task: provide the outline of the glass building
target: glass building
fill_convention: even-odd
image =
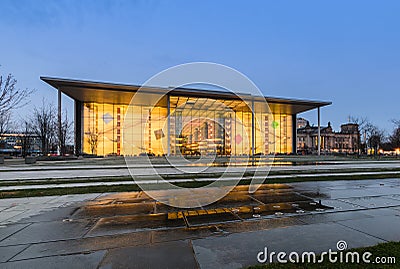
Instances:
[[[73,99],[75,104],[74,122],[75,126],[75,150],[77,154],[118,155],[140,156],[145,154],[157,156],[168,155],[192,155],[213,154],[219,156],[242,156],[296,153],[296,122],[297,114],[331,104],[326,102],[265,97],[255,97],[248,95],[241,98],[231,92],[185,88],[177,88],[167,91],[163,88],[148,88],[131,104],[132,99],[141,87],[139,86],[44,77],[40,78],[59,91],[59,107],[61,92]],[[264,104],[268,102],[268,109]]]

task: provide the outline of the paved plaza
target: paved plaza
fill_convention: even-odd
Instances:
[[[286,184],[265,184],[255,194],[249,194],[245,186],[236,187],[228,196],[214,204],[189,210],[183,210],[159,204],[142,192],[90,194],[10,199],[1,199],[0,214],[0,268],[51,268],[56,266],[60,268],[238,268],[257,264],[257,254],[266,247],[272,251],[312,251],[319,252],[335,249],[337,240],[345,240],[350,248],[374,245],[381,242],[400,241],[400,179],[383,179],[379,180],[310,182]]]

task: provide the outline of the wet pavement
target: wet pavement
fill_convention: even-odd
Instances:
[[[0,268],[99,268],[238,268],[257,264],[257,253],[267,247],[272,251],[311,251],[320,252],[336,248],[336,241],[345,240],[350,248],[373,245],[384,241],[400,241],[400,179],[308,182],[288,184],[266,184],[253,194],[249,194],[245,186],[236,187],[230,194],[216,203],[207,206],[185,210],[166,206],[155,201],[142,192],[59,196],[0,200]]]

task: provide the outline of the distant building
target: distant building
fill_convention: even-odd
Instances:
[[[297,117],[297,129],[303,128],[307,126],[309,123],[309,121],[303,118],[299,117],[298,119]]]
[[[332,128],[330,121],[327,127],[321,126],[321,153],[347,153],[351,154],[358,153],[360,148],[360,133],[358,124],[352,123],[342,124],[340,132],[335,132]],[[309,154],[317,153],[318,139],[318,127],[310,125],[308,121],[304,122],[304,118],[299,120],[296,126],[304,126],[297,129],[297,147],[298,153]]]
[[[11,133],[7,133],[0,136],[0,154],[12,156],[24,156],[34,154],[40,154],[41,139],[37,135],[31,134]]]

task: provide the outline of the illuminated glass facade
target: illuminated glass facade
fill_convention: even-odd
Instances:
[[[330,104],[325,102],[262,97],[262,101],[252,97],[241,99],[230,93],[195,89],[177,88],[164,95],[162,88],[157,88],[158,93],[150,92],[132,105],[131,100],[137,93],[139,86],[42,77],[43,80],[71,98],[75,101],[75,149],[77,154],[112,155],[127,155],[131,156],[150,155],[158,156],[167,155],[197,155],[242,156],[295,153],[296,147],[296,114]],[[150,104],[152,99],[157,99],[156,105]],[[268,104],[268,110],[264,105],[266,100]]]
[[[254,145],[254,154],[287,153],[293,153],[293,115],[257,111],[257,105],[255,105],[254,120],[249,104],[241,100],[227,100],[204,98],[194,98],[179,96],[169,96],[156,107],[133,105],[128,110],[129,105],[124,105],[89,102],[84,102],[82,119],[83,127],[83,153],[101,155],[124,155],[137,156],[143,154],[153,154],[157,156],[166,154],[175,155],[179,154],[186,155],[215,154],[222,156],[232,155],[236,156],[247,155],[252,155]],[[123,138],[131,142],[124,147]],[[170,117],[168,121],[168,101]],[[254,144],[252,140],[254,136]]]

